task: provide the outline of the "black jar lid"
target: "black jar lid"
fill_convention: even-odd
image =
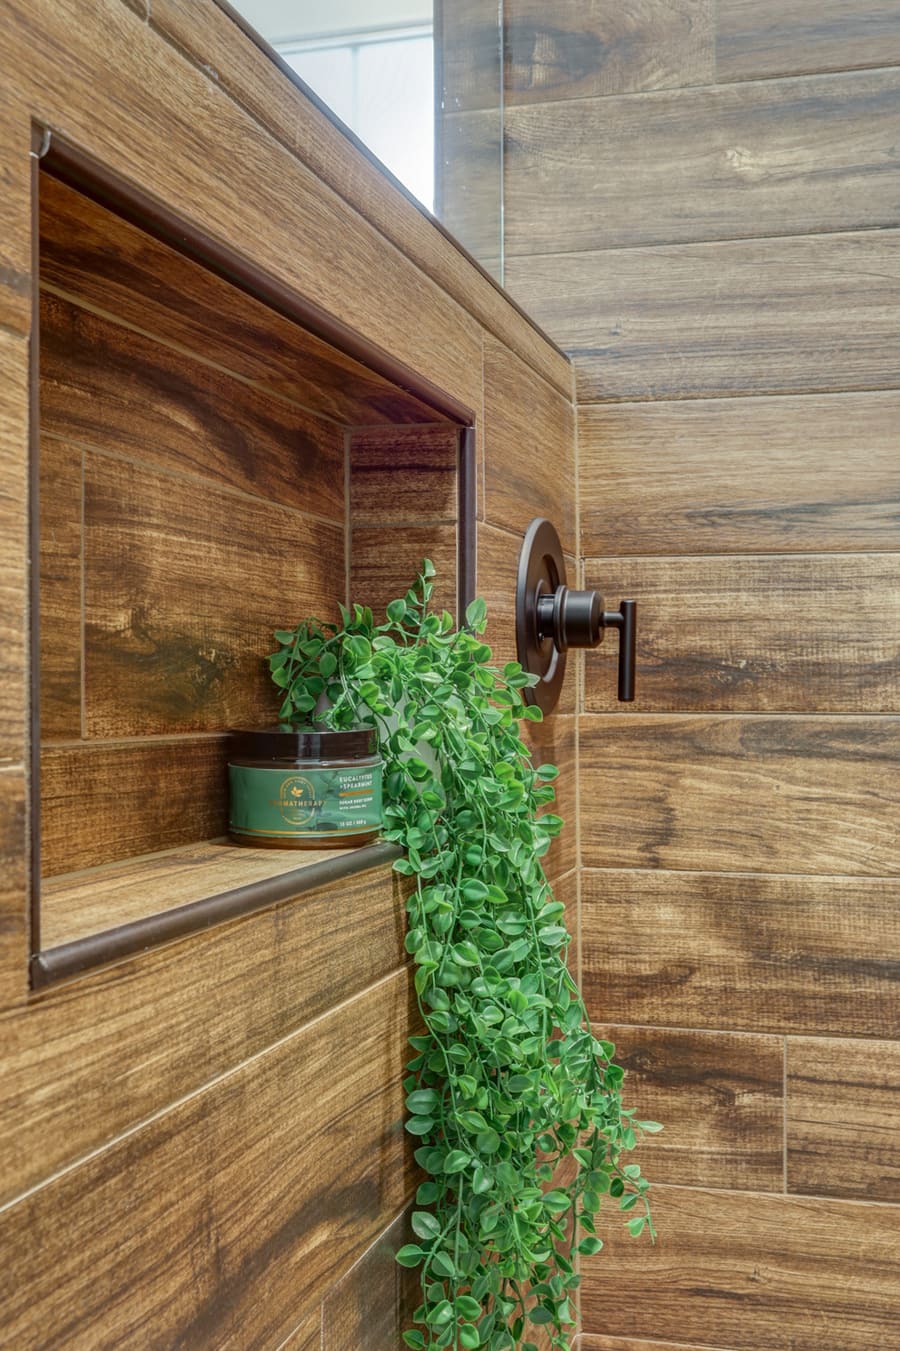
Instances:
[[[376,729],[358,728],[335,730],[317,725],[304,726],[285,723],[261,729],[236,729],[231,731],[229,753],[236,758],[257,759],[304,759],[359,758],[375,754],[379,748]]]

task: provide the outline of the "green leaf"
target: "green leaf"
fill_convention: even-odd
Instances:
[[[442,1226],[432,1212],[422,1211],[415,1211],[411,1218],[411,1226],[418,1237],[425,1239],[433,1239],[439,1237],[442,1231]]]
[[[273,635],[276,641],[284,646],[293,646],[297,635],[296,631],[276,630]]]
[[[400,1248],[396,1254],[395,1259],[397,1263],[407,1268],[412,1268],[420,1264],[424,1259],[427,1254],[421,1247],[413,1244],[409,1244]]]
[[[460,1172],[467,1167],[471,1160],[471,1156],[467,1152],[460,1150],[451,1150],[447,1155],[444,1161],[443,1170],[446,1173],[452,1174]]]
[[[485,600],[479,597],[473,600],[467,607],[465,617],[467,625],[479,632],[483,631],[485,625],[487,614],[487,608]]]

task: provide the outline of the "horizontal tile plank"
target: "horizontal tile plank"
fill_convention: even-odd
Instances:
[[[278,1346],[277,1351],[321,1351],[322,1340],[321,1317],[321,1309],[318,1309],[305,1320]]]
[[[358,430],[350,435],[350,506],[352,526],[455,522],[457,517],[457,480],[458,434],[454,427],[398,427]]]
[[[141,739],[119,745],[87,744],[47,746],[41,754],[41,876],[47,878],[226,834],[227,827],[226,774],[227,745],[225,736],[199,738]]]
[[[4,1048],[4,1093],[0,1108],[0,1172],[5,1202],[235,1066],[251,1058],[401,966],[405,925],[403,898],[390,871],[362,873],[239,920],[144,953],[47,992],[22,1011],[13,1010],[0,1021]],[[26,966],[21,947],[22,904],[19,896],[18,979],[24,993]]]
[[[535,516],[547,516],[557,528],[566,553],[576,553],[575,490],[575,431],[572,404],[546,383],[537,379],[518,357],[491,340],[486,340],[484,351],[484,394],[485,516],[488,522],[522,534]]]
[[[900,1202],[900,1042],[809,1037],[787,1039],[787,1175],[789,1192],[851,1197],[869,1201]]]
[[[204,357],[207,361],[339,422],[354,424],[399,421],[431,421],[437,416],[432,410],[199,264],[62,183],[44,174],[41,183],[41,282],[85,306],[152,334],[173,347]]]
[[[623,1094],[628,1107],[636,1109],[638,1119],[662,1122],[663,1133],[646,1137],[641,1146],[642,1169],[652,1182],[755,1191],[783,1191],[784,1163],[784,1053],[782,1037],[605,1025],[597,1025],[595,1034],[616,1043],[616,1060],[627,1071]]]
[[[712,1347],[708,1344],[677,1342],[662,1342],[656,1339],[649,1341],[639,1338],[627,1337],[623,1338],[589,1334],[582,1334],[576,1345],[578,1351],[732,1351],[732,1348]]]
[[[355,603],[371,606],[379,622],[383,622],[386,607],[393,599],[403,597],[415,581],[424,559],[429,558],[437,568],[431,605],[439,614],[444,608],[456,616],[457,533],[455,524],[429,524],[386,527],[366,526],[353,527],[350,554],[350,599]]]
[[[81,445],[133,457],[142,463],[194,476],[205,481],[192,487],[193,494],[204,492],[206,483],[230,488],[342,523],[344,512],[344,452],[342,432],[337,426],[132,330],[100,318],[58,297],[43,293],[41,305],[41,429]]]
[[[893,65],[900,64],[900,16],[895,5],[878,0],[855,0],[851,6],[840,0],[792,0],[788,6],[777,0],[719,0],[716,36],[716,60],[719,80],[763,78],[774,75]]]
[[[402,1321],[406,1309],[401,1309],[401,1286],[412,1273],[397,1264],[395,1254],[408,1242],[416,1240],[409,1230],[408,1217],[404,1212],[376,1240],[355,1265],[334,1286],[325,1297],[322,1308],[322,1351],[347,1351],[348,1347],[360,1351],[379,1351],[401,1345],[401,1332],[412,1324]]]
[[[23,1002],[27,994],[27,918],[28,914],[26,810],[26,776],[20,767],[0,767],[0,1009]]]
[[[900,1036],[900,920],[895,903],[896,883],[890,880],[617,870],[584,871],[582,890],[583,982],[591,1014],[596,1021],[692,1028],[725,1028],[779,1034],[802,1033],[884,1038]]]
[[[628,249],[506,260],[506,282],[512,293],[526,301],[554,338],[568,349],[575,365],[578,400],[583,403],[614,399],[665,398],[887,388],[897,386],[896,310],[900,300],[900,230],[878,230],[858,233]]]
[[[331,618],[344,594],[344,527],[307,518],[291,510],[210,487],[200,491],[188,478],[155,472],[99,455],[87,455],[85,482],[85,707],[87,735],[94,738],[220,730],[269,722],[279,704],[262,657],[273,647],[272,631],[311,613]]]
[[[714,11],[710,0],[637,0],[626,7],[611,7],[592,0],[573,0],[550,9],[539,0],[507,0],[504,9],[506,72],[506,101],[508,106],[627,93],[709,83],[714,73]]]
[[[13,333],[27,335],[31,327],[32,288],[31,226],[32,128],[29,113],[4,82],[0,95],[0,161],[4,165],[3,191],[0,195],[0,327]],[[3,333],[4,343],[9,334]]]
[[[53,739],[78,739],[81,735],[82,600],[82,449],[56,437],[43,437],[39,453],[39,615],[40,619],[39,688],[40,735],[43,742]]]
[[[218,1346],[234,1343],[276,1346],[296,1327],[298,1315],[314,1309],[340,1269],[364,1250],[404,1204],[412,1183],[410,1152],[404,1144],[402,1066],[412,1019],[406,974],[399,973],[236,1070],[4,1210],[0,1224],[7,1288],[4,1313],[6,1335],[21,1349],[45,1347],[48,1326],[62,1344],[128,1347],[155,1345]]]
[[[577,726],[575,716],[556,712],[540,724],[522,723],[523,740],[531,747],[533,763],[537,765],[548,763],[555,764],[561,772],[553,785],[556,791],[556,800],[548,805],[547,810],[562,817],[565,824],[543,861],[545,871],[552,881],[578,867],[578,831]]]
[[[651,97],[578,99],[531,108],[508,108],[505,118],[505,212],[507,257],[757,236],[801,235],[896,225],[900,162],[896,149],[900,125],[900,71],[887,70],[656,93]]]
[[[585,717],[580,724],[584,861],[588,867],[647,867],[886,876],[900,874],[900,839],[896,827],[900,793],[900,717],[689,716],[650,714]]]
[[[298,296],[307,297],[354,332],[426,377],[465,405],[475,408],[480,394],[480,328],[472,318],[318,176],[238,105],[203,71],[117,0],[100,0],[87,18],[76,0],[11,0],[8,18],[16,40],[9,68],[11,91],[112,172],[134,182],[152,184],[154,195],[173,211],[246,257]]]
[[[659,1242],[632,1241],[614,1220],[608,1227],[610,1238],[604,1251],[583,1263],[582,1307],[584,1331],[640,1338],[662,1339],[749,1351],[822,1351],[825,1346],[851,1351],[896,1347],[896,1267],[894,1254],[900,1234],[900,1207],[865,1207],[845,1202],[711,1192],[687,1188],[658,1188],[653,1194]]]
[[[29,345],[20,338],[0,331],[0,767],[5,763],[21,764],[25,755],[28,696],[26,667],[28,498]]]
[[[528,318],[516,310],[500,290],[469,261],[456,242],[387,178],[381,165],[363,153],[293,84],[273,70],[271,63],[245,36],[213,0],[156,0],[152,21],[203,69],[213,69],[220,86],[294,151],[306,165],[418,268],[424,272],[488,331],[519,353],[534,369],[566,392],[570,375],[565,356],[551,346]],[[459,13],[466,49],[461,58],[468,64],[472,62],[473,6],[455,1],[451,15]],[[497,11],[482,0],[473,0],[474,8],[497,33]]]
[[[579,412],[580,498],[583,552],[587,555],[649,555],[872,550],[897,548],[900,535],[900,458],[897,454],[896,428],[900,419],[900,391],[751,399],[739,398],[586,405]]]
[[[900,712],[900,554],[884,554],[643,559],[625,558],[585,560],[586,585],[599,587],[613,606],[624,594],[638,599],[637,688],[641,709],[656,711]],[[585,655],[585,707],[592,712],[615,710],[616,640]]]

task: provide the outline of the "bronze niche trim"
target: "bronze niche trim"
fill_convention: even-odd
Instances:
[[[457,625],[464,624],[466,608],[476,595],[476,480],[477,470],[476,447],[476,432],[474,427],[467,427],[460,430],[459,440],[457,486],[458,498],[457,525]]]
[[[453,421],[465,426],[475,423],[474,411],[312,301],[271,275],[239,251],[201,229],[142,188],[120,176],[49,128],[47,149],[40,168],[211,271]]]
[[[31,319],[29,337],[28,402],[28,560],[29,566],[28,599],[29,691],[28,733],[29,737],[27,801],[29,853],[29,946],[32,953],[40,949],[41,803],[40,784],[41,762],[40,699],[40,291],[40,233],[39,192],[42,156],[47,153],[48,137],[45,128],[33,123],[31,129],[30,189],[31,273]]]
[[[32,987],[39,990],[59,981],[76,977],[100,965],[121,960],[218,924],[247,916],[311,890],[364,871],[387,866],[403,854],[397,844],[379,842],[338,857],[300,866],[288,872],[143,918],[36,953],[31,960]]]

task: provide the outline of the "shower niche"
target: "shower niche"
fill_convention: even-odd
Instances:
[[[263,659],[274,646],[272,632],[311,612],[327,620],[353,599],[377,608],[405,589],[423,554],[438,564],[442,603],[453,611],[470,586],[472,416],[450,398],[273,280],[60,143],[43,137],[35,174],[36,235],[39,241],[39,322],[33,347],[32,646],[34,673],[32,771],[32,978],[37,987],[289,896],[332,876],[388,859],[385,845],[321,856],[237,848],[226,843],[226,730],[272,722],[278,705]]]

